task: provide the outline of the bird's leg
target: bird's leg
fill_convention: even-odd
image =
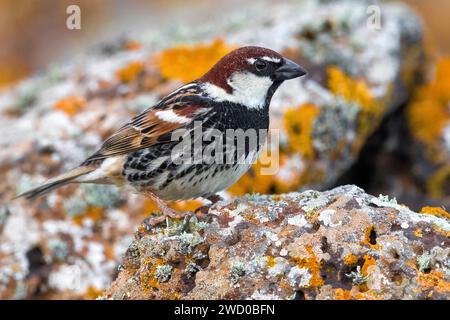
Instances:
[[[152,192],[150,191],[144,191],[143,193],[151,199],[158,206],[162,213],[162,215],[160,216],[149,219],[150,224],[154,226],[155,225],[159,224],[165,221],[167,217],[178,219],[181,219],[187,216],[192,215],[192,212],[186,211],[182,212],[174,209],[170,207],[161,199]]]

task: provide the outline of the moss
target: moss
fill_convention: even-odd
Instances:
[[[202,44],[194,46],[181,46],[170,48],[162,52],[155,57],[156,63],[162,76],[168,79],[173,79],[180,80],[186,83],[194,80],[200,77],[210,69],[217,61],[235,48],[226,44],[221,39],[217,39],[209,44]]]
[[[69,115],[69,116],[73,116],[83,111],[86,107],[86,101],[81,97],[74,96],[70,96],[56,102],[54,105],[54,109],[61,111]]]

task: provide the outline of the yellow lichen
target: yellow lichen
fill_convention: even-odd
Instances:
[[[328,77],[328,87],[332,93],[343,98],[347,103],[355,103],[360,107],[359,111],[357,125],[357,136],[353,148],[355,152],[359,151],[368,135],[371,134],[381,120],[385,109],[386,101],[380,101],[374,98],[369,88],[364,80],[358,79],[354,79],[347,75],[341,70],[334,66],[332,66],[327,69]]]
[[[374,250],[378,250],[381,249],[381,245],[376,242],[376,228],[375,226],[371,226],[367,228],[366,229],[365,233],[365,237],[362,243],[368,246],[372,249]]]
[[[291,108],[286,111],[284,115],[284,125],[288,134],[290,151],[298,152],[308,159],[314,158],[315,154],[313,143],[312,131],[313,129],[314,121],[320,112],[319,108],[313,104],[308,103],[301,105],[296,108]]]
[[[212,43],[193,46],[180,46],[168,49],[162,52],[154,58],[162,76],[168,79],[175,79],[180,80],[186,83],[194,80],[200,77],[205,73],[219,60],[225,55],[235,48],[228,45],[219,39],[215,39]]]
[[[349,290],[345,290],[341,288],[336,288],[338,289],[334,289],[334,300],[348,300],[352,299],[352,295],[350,291]]]
[[[267,267],[270,268],[274,267],[276,263],[276,261],[274,257],[272,256],[267,256]]]
[[[428,153],[430,160],[435,156],[436,145],[439,144],[442,132],[445,127],[450,121],[450,111],[448,107],[450,100],[450,58],[443,58],[437,64],[434,80],[418,88],[413,100],[407,107],[407,118],[411,133],[415,138],[431,148]]]
[[[150,290],[154,288],[159,288],[159,284],[158,280],[154,276],[156,271],[158,267],[165,264],[165,262],[163,259],[159,258],[153,264],[151,259],[148,259],[144,260],[143,265],[145,269],[141,272],[140,273],[140,280],[141,286],[144,291],[146,291]]]
[[[344,258],[344,264],[349,265],[354,265],[358,262],[358,258],[354,255],[350,253],[351,254],[346,255]]]
[[[369,275],[370,272],[369,268],[374,265],[376,265],[376,259],[371,256],[366,254],[364,257],[364,263],[361,269],[361,272],[363,276],[365,276]]]
[[[311,278],[307,287],[307,288],[311,288],[320,286],[324,284],[324,280],[322,278],[320,274],[322,263],[318,259],[314,252],[312,247],[308,246],[306,249],[310,256],[305,258],[297,258],[297,266],[300,268],[307,268],[311,274]]]
[[[86,102],[83,98],[74,96],[69,96],[69,97],[62,99],[58,101],[54,104],[54,108],[57,110],[62,111],[71,116],[73,116],[82,111],[86,106]]]
[[[427,191],[430,196],[437,199],[442,198],[445,194],[446,185],[450,182],[450,166],[444,165],[428,178],[426,185]]]
[[[418,282],[420,285],[422,290],[430,290],[435,291],[439,293],[450,293],[450,282],[444,280],[444,275],[441,271],[433,270],[429,273],[424,273],[420,272],[418,278]]]
[[[121,82],[124,83],[129,83],[133,81],[141,74],[144,69],[144,63],[139,61],[135,61],[127,64],[127,65],[120,69],[116,71],[116,75]]]
[[[92,286],[89,286],[87,289],[85,294],[86,298],[92,300],[97,298],[98,297],[103,295],[103,291]]]
[[[99,220],[103,217],[104,213],[104,209],[99,207],[88,206],[88,208],[82,213],[73,217],[73,221],[77,224],[82,225],[84,220],[86,219],[90,219],[94,222],[98,221]]]
[[[414,230],[413,234],[417,237],[421,238],[422,236],[423,238],[423,233],[422,229],[418,228],[419,229]]]
[[[428,214],[443,218],[450,219],[450,214],[442,208],[438,207],[432,207],[426,206],[421,209],[420,213]]]

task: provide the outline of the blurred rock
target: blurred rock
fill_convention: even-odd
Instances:
[[[450,295],[450,215],[439,208],[425,210],[426,214],[415,213],[385,196],[373,197],[354,185],[347,185],[325,192],[309,191],[272,196],[251,196],[220,202],[211,208],[207,219],[190,218],[180,223],[169,223],[168,227],[146,228],[145,223],[135,235],[135,239],[128,249],[118,277],[104,297],[115,299],[448,299]]]
[[[412,164],[412,173],[422,186],[426,194],[436,201],[439,201],[446,206],[450,206],[450,112],[449,108],[450,104],[450,58],[442,58],[436,64],[430,75],[430,79],[416,90],[414,97],[407,106],[406,111],[406,117],[409,131],[412,143],[410,148],[408,148],[409,154]]]
[[[378,126],[383,117],[397,108],[410,94],[422,61],[422,36],[420,20],[405,6],[398,3],[380,3],[382,18],[381,28],[369,23],[367,9],[369,1],[344,1],[336,2],[311,0],[298,3],[273,3],[268,17],[266,6],[256,5],[248,12],[229,12],[227,20],[197,26],[179,26],[169,30],[146,30],[95,48],[82,57],[51,66],[46,70],[2,92],[0,96],[0,180],[0,298],[94,298],[104,290],[116,275],[116,268],[136,226],[157,208],[143,197],[122,193],[113,187],[99,186],[67,187],[33,203],[22,200],[10,201],[17,193],[78,164],[98,147],[102,141],[132,116],[150,106],[163,96],[207,70],[225,53],[240,45],[262,45],[276,50],[304,65],[311,72],[307,79],[286,82],[274,96],[271,108],[271,127],[280,130],[280,168],[274,175],[260,175],[261,162],[228,191],[232,194],[259,193],[280,193],[307,187],[326,188],[354,163],[367,138]],[[201,200],[174,204],[180,208],[193,210],[204,204]],[[162,265],[157,271],[159,281],[165,280],[171,268]],[[198,264],[194,260],[189,269],[196,270]],[[242,272],[236,265],[236,277]]]

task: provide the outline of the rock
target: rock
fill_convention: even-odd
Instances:
[[[366,11],[370,1],[327,1],[311,0],[300,2],[272,3],[268,16],[266,4],[251,4],[250,10],[223,12],[227,19],[191,27],[181,26],[163,30],[146,30],[98,47],[75,59],[54,65],[22,82],[2,91],[0,95],[0,124],[3,133],[0,137],[0,298],[52,297],[57,298],[94,298],[109,286],[116,273],[116,268],[136,226],[157,208],[144,198],[119,192],[115,187],[89,186],[63,188],[33,203],[22,200],[9,201],[19,192],[77,165],[97,148],[103,140],[130,118],[182,84],[198,77],[223,55],[235,47],[243,45],[260,45],[270,47],[303,64],[310,72],[308,79],[286,82],[274,97],[271,109],[271,126],[280,132],[280,152],[279,163],[270,158],[269,175],[260,175],[261,162],[229,190],[230,194],[238,195],[256,191],[262,193],[281,193],[308,187],[325,188],[334,182],[356,159],[367,138],[377,127],[382,118],[396,108],[411,93],[422,59],[422,29],[420,21],[406,6],[396,3],[381,3],[382,27],[367,22],[372,21]],[[160,282],[177,271],[163,265],[155,271]],[[178,204],[179,208],[192,210],[203,205],[201,200]],[[234,273],[237,280],[242,271],[238,263]],[[199,265],[194,261],[187,269],[195,271]],[[299,227],[306,221],[293,219]],[[301,274],[305,271],[300,268],[291,275]]]
[[[171,221],[167,227],[147,228],[142,224],[125,256],[119,275],[104,297],[114,299],[450,299],[450,215],[440,217],[436,215],[416,213],[386,196],[373,197],[354,185],[346,185],[325,192],[309,191],[272,196],[250,196],[220,202],[211,207],[207,218],[199,219],[195,217],[176,223]]]
[[[426,83],[418,88],[414,97],[409,103],[406,109],[407,122],[412,141],[409,153],[412,164],[412,171],[415,177],[425,189],[427,195],[445,205],[450,205],[450,195],[448,191],[450,186],[450,114],[449,110],[450,98],[450,58],[443,58],[437,62],[435,67],[429,75],[429,78]]]

